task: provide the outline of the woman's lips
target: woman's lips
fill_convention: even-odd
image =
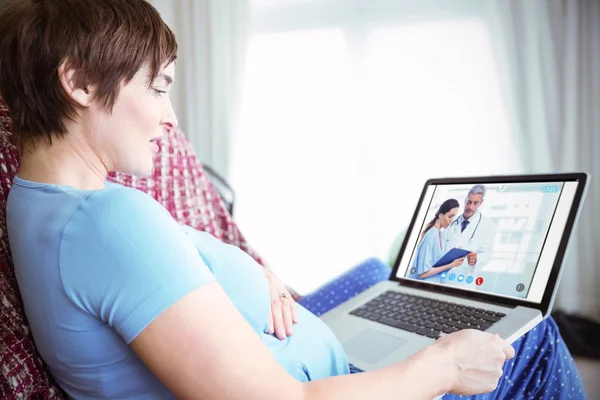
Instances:
[[[158,153],[160,149],[158,142],[159,139],[154,139],[150,141],[149,142],[150,146],[152,149],[154,153]]]

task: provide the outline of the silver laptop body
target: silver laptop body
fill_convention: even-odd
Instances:
[[[351,364],[363,371],[379,369],[403,360],[452,331],[446,323],[453,323],[456,329],[472,328],[469,322],[457,321],[444,317],[457,314],[446,310],[468,310],[471,315],[466,321],[475,321],[473,315],[482,316],[490,323],[480,325],[479,329],[498,334],[511,343],[533,328],[550,314],[560,278],[569,239],[579,214],[587,186],[587,175],[583,173],[562,174],[430,179],[425,185],[389,280],[378,284],[333,309],[321,317],[332,330],[344,347]],[[487,265],[471,267],[465,264],[447,271],[443,278],[424,281],[416,275],[415,260],[422,240],[422,231],[438,210],[441,202],[454,197],[461,206],[452,225],[440,231],[440,241],[478,253],[478,260],[488,257]],[[488,234],[472,249],[466,240],[458,237],[466,235],[472,243],[478,232],[462,231],[458,222],[466,205],[469,190],[477,185],[484,185],[487,191],[477,212],[488,221]],[[397,328],[407,322],[405,313],[396,313],[405,309],[407,300],[416,304],[418,309],[425,304],[429,314],[419,321],[421,327],[416,332],[412,323],[409,330]],[[378,307],[374,317],[370,310],[374,304]],[[435,318],[445,323],[436,325]],[[426,334],[425,329],[430,329],[434,334]],[[446,326],[447,333],[439,329]],[[429,316],[433,322],[426,324]]]

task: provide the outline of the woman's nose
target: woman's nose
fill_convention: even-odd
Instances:
[[[168,130],[172,130],[178,127],[178,120],[176,116],[175,112],[170,101],[169,101],[167,106],[163,113],[161,124],[162,125]]]

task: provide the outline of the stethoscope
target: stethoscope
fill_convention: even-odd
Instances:
[[[482,218],[482,214],[481,213],[477,213],[479,214],[479,219],[476,225],[468,242],[470,245],[473,241],[473,238],[476,233],[480,223],[481,223]],[[450,226],[452,228],[455,223],[457,227],[459,225],[458,218],[452,222]]]

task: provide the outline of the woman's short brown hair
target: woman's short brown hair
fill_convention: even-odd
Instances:
[[[54,134],[60,137],[66,134],[65,120],[75,118],[76,114],[74,106],[60,84],[58,70],[63,61],[77,71],[76,80],[78,87],[85,88],[88,84],[97,86],[95,97],[108,111],[112,110],[122,82],[127,84],[147,62],[151,72],[150,83],[158,74],[162,66],[175,60],[177,49],[176,39],[153,6],[143,0],[15,0],[0,11],[0,93],[11,111],[13,122],[13,140],[18,146],[45,138],[51,141]]]

